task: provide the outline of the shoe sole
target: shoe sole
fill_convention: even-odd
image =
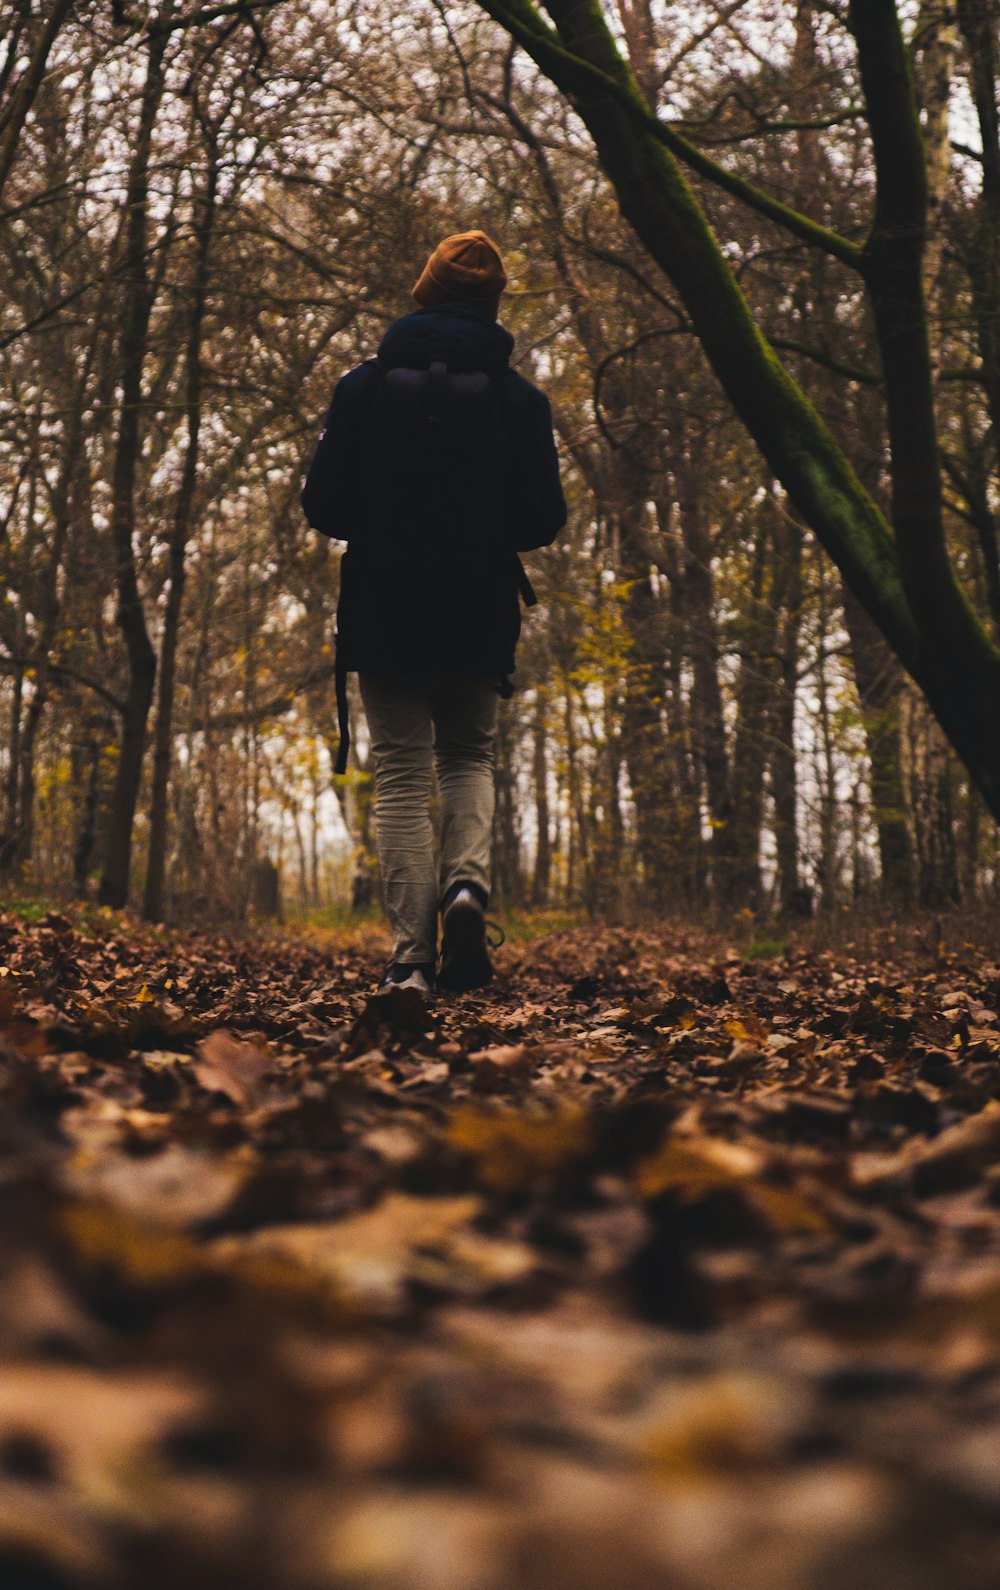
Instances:
[[[380,986],[371,997],[379,998],[389,995],[401,990],[411,990],[428,997],[433,991],[433,987],[422,978],[418,981],[412,978],[408,978],[402,981],[389,983]]]
[[[441,969],[438,976],[438,986],[455,991],[464,991],[486,986],[493,979],[493,970],[487,950],[485,917],[480,907],[474,902],[456,901],[447,911],[443,919],[443,941]]]

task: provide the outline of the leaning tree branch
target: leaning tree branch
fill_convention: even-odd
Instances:
[[[522,44],[544,70],[552,68],[580,111],[588,104],[595,89],[612,98],[637,125],[692,170],[796,236],[860,272],[864,263],[862,247],[806,216],[721,165],[651,111],[633,83],[617,80],[613,75],[567,47],[557,33],[544,22],[529,0],[478,0],[484,9]]]

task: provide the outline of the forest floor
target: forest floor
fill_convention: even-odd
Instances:
[[[380,936],[286,935],[237,942],[80,926],[52,913],[33,923],[0,916],[0,1585],[11,1590],[629,1590],[995,1590],[1000,1580],[1000,965],[975,949],[888,945],[880,955],[800,949],[763,961],[666,929],[574,929],[500,951],[498,981],[485,995],[369,1000],[384,948]]]

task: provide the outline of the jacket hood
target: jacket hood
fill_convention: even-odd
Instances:
[[[391,367],[428,368],[432,362],[443,361],[450,371],[501,370],[507,367],[514,344],[514,337],[484,312],[468,304],[457,302],[423,308],[396,321],[388,330],[378,350],[379,360]]]

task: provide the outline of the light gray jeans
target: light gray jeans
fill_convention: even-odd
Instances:
[[[447,674],[365,674],[358,677],[374,756],[376,835],[385,904],[395,937],[394,959],[402,964],[436,961],[438,900],[457,881],[472,882],[489,892],[492,831],[495,800],[495,749],[499,696],[495,682],[482,676]],[[440,855],[437,861],[431,808],[436,771],[440,812]]]

